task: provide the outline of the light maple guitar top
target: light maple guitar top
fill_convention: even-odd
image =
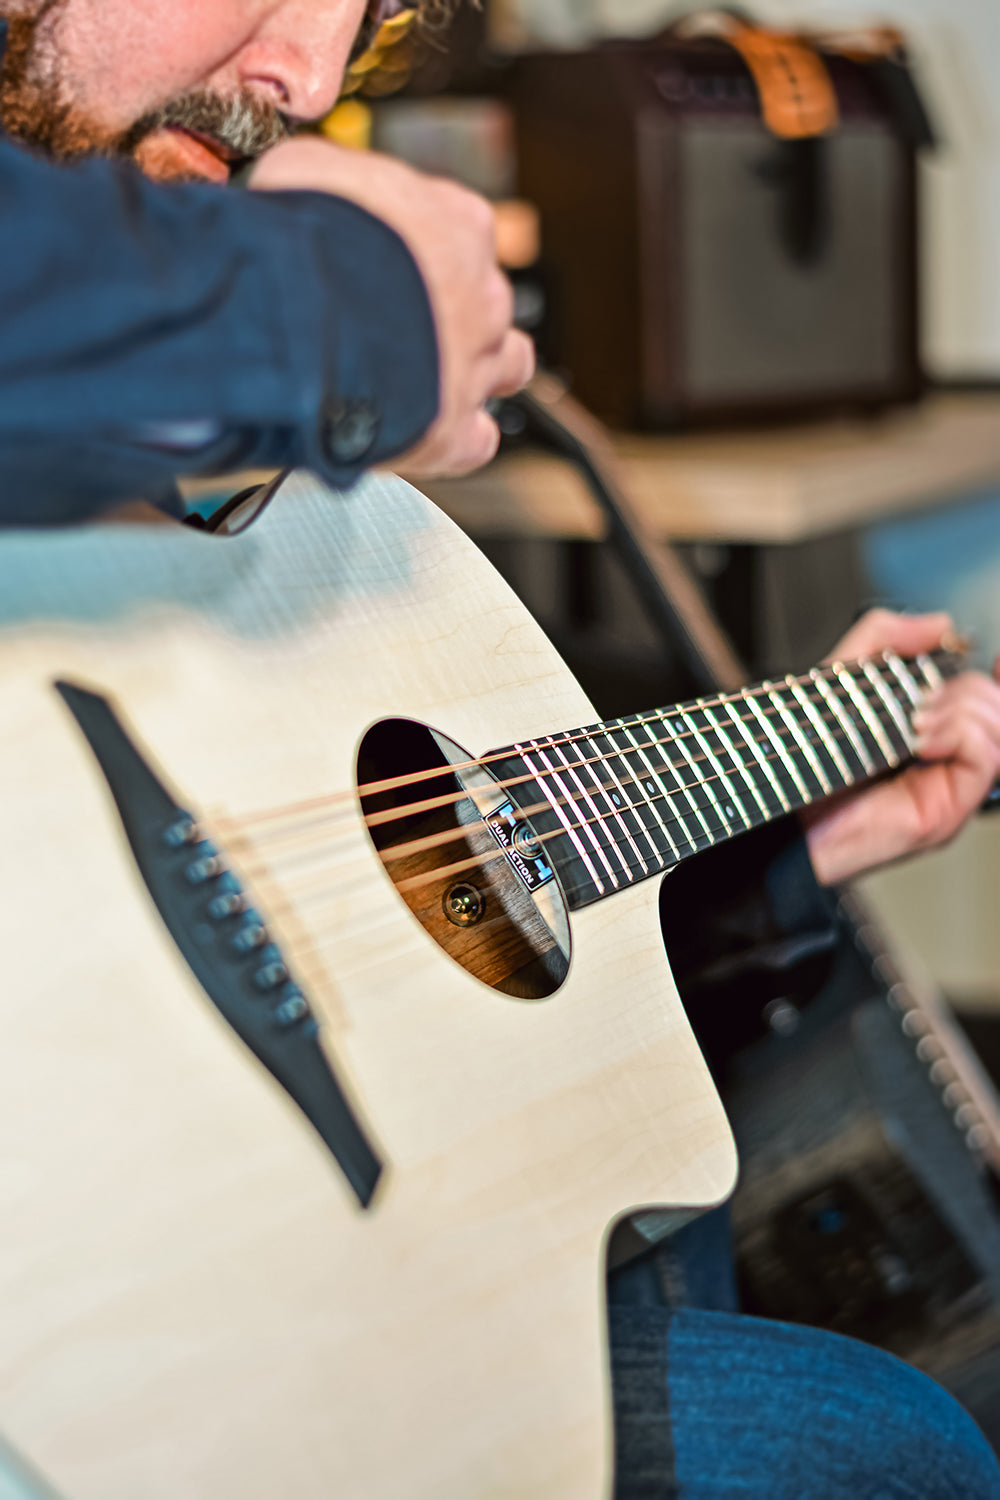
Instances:
[[[3,966],[0,1066],[0,1430],[71,1500],[355,1500],[598,1500],[610,1492],[609,1404],[604,1347],[604,1241],[614,1219],[637,1206],[706,1207],[729,1194],[736,1168],[729,1129],[673,987],[658,928],[656,879],[622,886],[563,920],[524,886],[487,899],[532,951],[473,972],[447,943],[464,943],[460,870],[424,906],[400,890],[433,892],[449,834],[423,834],[403,876],[379,855],[356,796],[359,749],[374,724],[414,720],[471,756],[596,717],[538,626],[468,540],[415,491],[394,478],[370,478],[346,495],[295,475],[244,533],[226,540],[184,530],[111,526],[0,535],[0,783],[4,787]],[[376,1170],[362,1192],[319,1126],[235,1033],[191,965],[211,965],[236,931],[248,1026],[316,1048]],[[127,832],[111,789],[123,757],[103,768],[73,706],[99,701],[184,816],[168,859],[208,860],[161,905],[140,871],[145,825]],[[204,885],[205,911],[182,926]],[[494,849],[508,886],[515,866]],[[229,893],[232,912],[207,906]]]

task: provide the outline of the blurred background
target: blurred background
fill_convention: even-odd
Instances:
[[[1000,9],[982,0],[774,0],[722,9],[656,0],[487,0],[371,56],[324,129],[335,138],[392,152],[486,192],[498,205],[501,250],[515,284],[520,322],[535,336],[543,365],[602,427],[593,437],[647,532],[677,547],[752,678],[808,668],[867,604],[950,609],[984,667],[1000,649],[1000,102]],[[555,638],[605,715],[671,700],[698,687],[607,541],[607,522],[580,473],[511,408],[501,458],[474,480],[436,485],[431,494],[476,537]],[[879,910],[965,1011],[1000,1013],[1000,927],[993,914],[1000,867],[1000,828],[984,820],[952,850],[869,883]]]

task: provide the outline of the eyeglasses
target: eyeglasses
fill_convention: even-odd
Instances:
[[[417,7],[404,5],[400,0],[371,0],[349,59],[341,91],[342,97],[356,92],[369,82],[371,75],[386,65],[387,55],[411,32],[417,16]]]

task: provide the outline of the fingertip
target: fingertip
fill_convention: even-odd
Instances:
[[[500,441],[500,430],[495,420],[485,410],[479,409],[471,420],[468,438],[452,472],[457,476],[470,473],[490,462],[496,454]]]
[[[917,652],[933,649],[943,644],[947,637],[954,634],[954,626],[951,616],[945,611],[921,614],[896,616],[894,629],[896,649],[906,652]]]
[[[935,649],[951,625],[950,617],[944,612],[920,615],[906,615],[880,606],[867,611],[846,634],[835,648],[829,660],[873,655],[887,650],[908,656]]]
[[[534,343],[523,331],[513,329],[508,332],[501,356],[500,372],[490,394],[498,396],[513,395],[527,384],[535,373],[536,363],[536,353]]]

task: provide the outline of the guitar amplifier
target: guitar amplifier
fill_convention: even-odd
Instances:
[[[917,327],[916,131],[885,85],[885,69],[834,55],[824,59],[836,102],[836,127],[806,138],[782,139],[764,124],[756,82],[739,52],[719,41],[666,39],[609,43],[584,52],[523,55],[514,65],[511,92],[516,118],[520,192],[539,206],[551,304],[546,356],[569,376],[574,395],[614,425],[660,428],[886,404],[915,398],[921,389]],[[892,63],[897,97],[903,68]]]

